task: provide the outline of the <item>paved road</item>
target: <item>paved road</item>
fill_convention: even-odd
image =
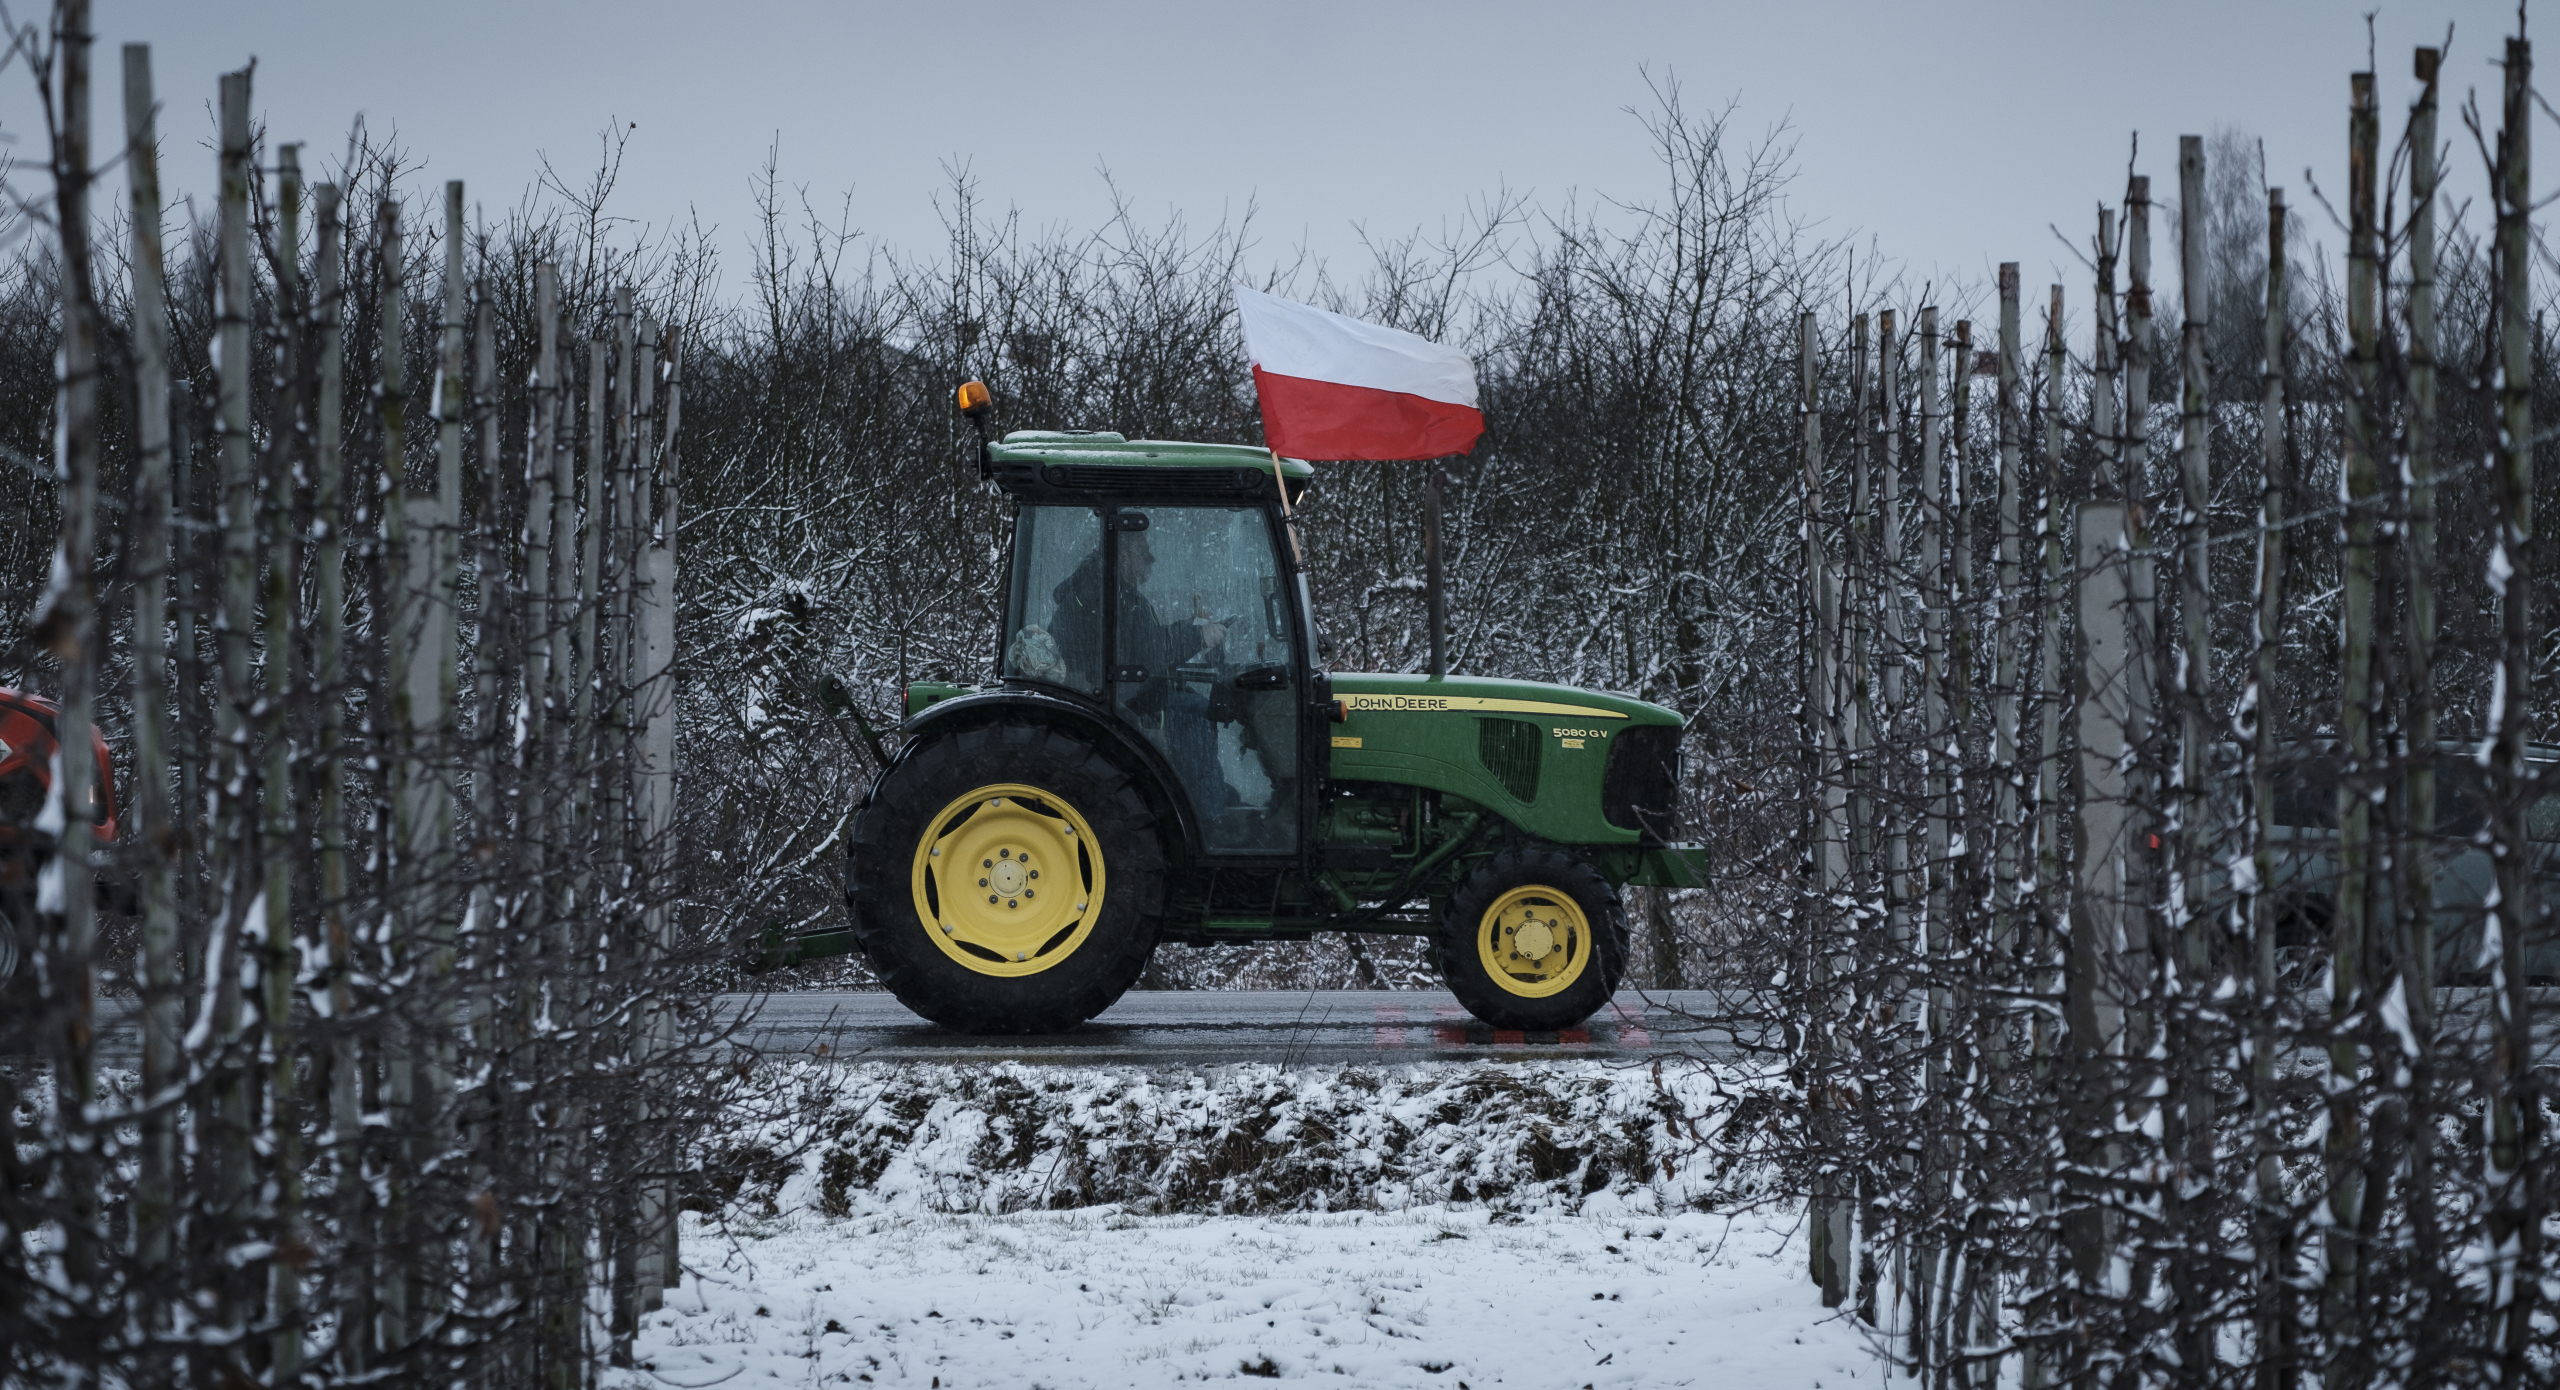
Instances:
[[[1626,990],[1584,1027],[1555,1034],[1498,1033],[1475,1022],[1446,991],[1134,991],[1092,1022],[1070,1033],[1021,1037],[978,1037],[953,1033],[923,1021],[882,992],[821,992],[723,997],[724,1009],[752,1012],[740,1039],[768,1055],[791,1054],[871,1061],[1027,1061],[1056,1064],[1345,1063],[1391,1064],[1440,1060],[1635,1059],[1682,1051],[1732,1056],[1731,1037],[1682,1015],[1713,1011],[1715,997],[1704,992],[1646,996]]]
[[[840,991],[721,996],[723,1017],[744,1020],[737,1039],[762,1053],[873,1061],[1028,1061],[1052,1064],[1177,1065],[1238,1062],[1394,1064],[1446,1060],[1600,1059],[1626,1061],[1679,1052],[1728,1060],[1742,1054],[1732,1033],[1707,1021],[1719,1013],[1717,996],[1704,990],[1646,995],[1629,989],[1583,1027],[1557,1034],[1496,1033],[1473,1020],[1446,991],[1134,991],[1092,1022],[1071,1033],[1022,1037],[981,1037],[952,1033],[916,1017],[886,993]],[[131,999],[99,1000],[98,1059],[107,1066],[138,1067],[140,1039]],[[2560,990],[2536,990],[2536,1063],[2560,1066]],[[2476,1027],[2484,991],[2453,989],[2441,1001],[2448,1036]]]
[[[879,1061],[1020,1060],[1054,1064],[1349,1063],[1391,1064],[1438,1060],[1596,1058],[1626,1060],[1678,1052],[1727,1060],[1743,1056],[1734,1031],[1710,1021],[1723,1012],[1716,994],[1706,991],[1642,993],[1627,989],[1582,1028],[1555,1034],[1498,1033],[1474,1021],[1447,991],[1133,991],[1087,1026],[1064,1035],[981,1037],[948,1032],[911,1014],[886,993],[818,992],[722,997],[729,1018],[752,1009],[740,1040],[762,1052]],[[2479,990],[2448,990],[2442,1003],[2451,1035],[2484,1003]],[[2536,1027],[2537,1063],[2560,1061],[2560,1028],[2544,1022]],[[2545,1020],[2560,1010],[2560,990],[2536,990],[2536,1013]],[[1765,1031],[1745,1023],[1740,1038],[1761,1038]]]

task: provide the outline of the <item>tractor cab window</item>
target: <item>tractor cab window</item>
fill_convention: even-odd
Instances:
[[[1297,662],[1290,613],[1295,595],[1284,587],[1270,522],[1260,507],[1123,507],[1115,512],[1119,575],[1112,673],[1116,708],[1165,755],[1196,808],[1206,847],[1214,851],[1283,854],[1296,851],[1298,838]]]
[[[2488,772],[2468,752],[2437,759],[2435,833],[2452,838],[2471,838],[2487,826],[2489,810],[2495,805]],[[2560,841],[2560,792],[2537,797],[2526,809],[2524,829],[2528,840],[2545,843]]]
[[[1102,517],[1090,507],[1025,506],[1017,515],[1002,675],[1006,678],[1040,681],[1099,696],[1103,683]]]

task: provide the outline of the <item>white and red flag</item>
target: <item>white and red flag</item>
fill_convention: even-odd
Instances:
[[[1245,341],[1262,410],[1266,441],[1276,453],[1302,459],[1395,461],[1427,459],[1468,452],[1484,430],[1473,361],[1462,351],[1412,334],[1282,299],[1239,284],[1235,288]]]

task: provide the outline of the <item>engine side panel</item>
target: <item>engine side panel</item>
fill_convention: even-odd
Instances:
[[[1611,823],[1605,810],[1604,787],[1612,742],[1632,727],[1679,727],[1677,714],[1643,702],[1543,683],[1477,678],[1335,673],[1331,691],[1347,710],[1348,719],[1330,726],[1332,775],[1338,781],[1394,782],[1426,787],[1479,803],[1529,834],[1560,844],[1609,846],[1647,843],[1642,830]]]

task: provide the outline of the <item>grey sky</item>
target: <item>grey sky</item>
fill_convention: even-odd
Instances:
[[[1790,206],[1828,233],[1858,232],[1919,281],[1985,281],[1997,260],[2020,259],[2030,291],[2059,278],[2081,302],[2087,280],[2047,228],[2087,239],[2095,203],[2119,196],[2132,132],[2163,202],[2175,198],[2175,137],[2236,123],[2265,139],[2273,179],[2305,205],[2304,166],[2335,199],[2343,194],[2346,73],[2366,64],[2365,4],[2274,0],[2159,0],[2138,4],[1796,0],[1792,3],[1400,3],[830,4],[809,0],[380,3],[376,0],[98,0],[102,131],[117,130],[115,45],[150,41],[171,139],[163,163],[173,193],[211,194],[210,105],[217,73],[257,57],[256,101],[274,137],[335,151],[358,112],[493,211],[517,201],[546,154],[571,174],[590,169],[607,122],[635,123],[616,207],[651,224],[694,216],[717,226],[731,289],[743,285],[755,171],[778,136],[783,175],[831,210],[849,190],[852,222],[881,244],[929,252],[941,241],[932,201],[953,161],[972,170],[988,204],[1018,206],[1032,222],[1090,227],[1108,211],[1102,166],[1150,221],[1176,210],[1203,227],[1255,204],[1259,260],[1287,260],[1301,245],[1348,278],[1364,266],[1357,228],[1385,236],[1438,227],[1483,192],[1505,186],[1552,208],[1573,194],[1650,198],[1660,178],[1630,107],[1649,103],[1642,70],[1679,81],[1693,110],[1738,103],[1733,128],[1750,136],[1787,122],[1798,154]],[[2409,49],[2458,25],[2445,85],[2453,102],[2475,87],[2494,109],[2499,42],[2515,11],[2478,0],[2384,7],[2376,22],[2387,141],[2409,96]],[[23,72],[0,88],[0,128],[32,136]],[[2457,122],[2446,121],[2459,169],[2477,163]]]

